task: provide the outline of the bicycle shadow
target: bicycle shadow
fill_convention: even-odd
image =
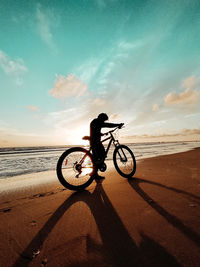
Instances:
[[[101,182],[98,182],[93,193],[86,191],[74,193],[61,204],[48,220],[42,228],[24,250],[16,261],[13,266],[27,266],[34,261],[33,252],[41,250],[44,242],[53,229],[54,227],[64,214],[71,206],[80,201],[85,203],[88,206],[95,221],[102,241],[102,245],[97,244],[95,240],[91,238],[88,233],[86,242],[87,246],[87,254],[97,252],[102,255],[103,261],[106,265],[101,266],[177,266],[181,266],[176,262],[175,258],[165,251],[165,249],[153,240],[143,233],[141,233],[142,241],[139,248],[135,243],[125,227],[118,214],[113,206],[104,189]],[[88,265],[88,262],[72,262],[74,263],[67,266],[84,266]],[[153,247],[154,251],[149,254],[149,247]],[[95,265],[94,261],[91,265]]]
[[[193,198],[197,201],[200,199],[199,197],[190,193],[177,189],[163,185],[159,183],[142,179],[138,178],[132,178],[128,180],[128,181],[130,185],[147,203],[162,216],[166,219],[165,220],[175,227],[185,235],[191,240],[199,246],[200,246],[200,235],[187,226],[179,219],[175,216],[171,214],[155,201],[140,187],[140,183],[146,183],[158,186],[179,193],[189,196]]]
[[[191,193],[187,192],[183,190],[168,186],[161,184],[157,182],[152,181],[143,179],[141,178],[136,178],[134,177],[129,179],[128,178],[129,182],[133,182],[136,181],[138,183],[146,183],[161,187],[165,189],[167,189],[175,192],[178,193],[188,196],[194,199],[199,202],[200,202],[200,197]]]

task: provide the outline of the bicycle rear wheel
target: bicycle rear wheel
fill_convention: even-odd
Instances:
[[[113,154],[113,159],[114,165],[118,173],[122,176],[126,178],[132,177],[135,173],[136,169],[136,162],[135,157],[133,153],[130,149],[130,148],[124,145],[120,145],[116,147]]]
[[[91,184],[93,180],[94,166],[92,158],[92,156],[86,149],[79,147],[75,147],[67,150],[61,155],[58,161],[57,166],[57,175],[59,180],[63,186],[71,190],[80,190],[85,188]]]

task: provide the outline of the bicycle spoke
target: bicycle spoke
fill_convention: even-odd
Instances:
[[[73,148],[75,149],[70,149],[64,153],[60,160],[58,164],[57,171],[57,172],[59,179],[64,186],[70,189],[77,190],[80,188],[84,188],[86,184],[87,186],[91,180],[92,182],[91,176],[94,170],[93,163],[91,156],[87,154],[86,150],[81,148]]]
[[[135,158],[132,152],[127,146],[123,145],[119,145],[115,150],[114,153],[113,158],[116,169],[120,174],[121,175],[125,177],[129,177],[133,175],[134,174],[136,169],[136,165]]]

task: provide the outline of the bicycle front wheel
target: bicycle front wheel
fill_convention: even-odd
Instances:
[[[67,150],[62,154],[58,161],[57,166],[57,175],[59,180],[63,186],[71,190],[80,190],[85,188],[91,184],[93,180],[94,166],[92,158],[92,156],[86,149],[79,147],[75,147]]]
[[[133,153],[130,148],[124,145],[120,145],[116,147],[113,154],[113,159],[114,165],[118,173],[122,176],[126,178],[132,177],[135,173],[136,169],[136,162],[135,157]]]

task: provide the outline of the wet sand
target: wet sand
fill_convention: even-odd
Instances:
[[[106,179],[98,183],[94,182],[83,192],[77,193],[67,190],[60,185],[54,172],[47,172],[27,175],[0,181],[0,266],[113,266],[199,266],[200,256],[200,148],[186,152],[146,159],[138,162],[136,174],[132,180],[123,179],[115,170],[108,170],[105,174]]]

